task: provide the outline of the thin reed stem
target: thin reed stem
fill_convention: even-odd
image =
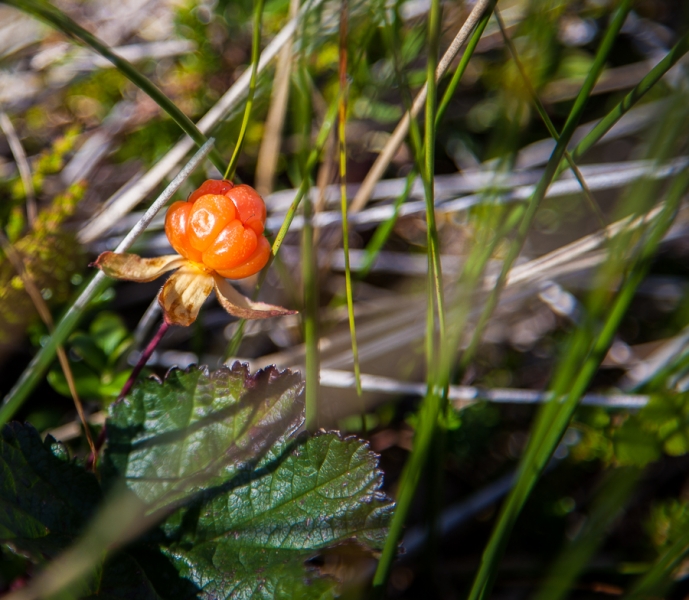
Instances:
[[[358,396],[362,397],[360,365],[359,360],[354,313],[352,278],[349,255],[349,238],[347,196],[346,184],[347,162],[346,133],[347,111],[347,41],[348,9],[347,0],[342,0],[341,5],[339,59],[339,97],[338,120],[339,158],[340,191],[341,201],[343,246],[345,274],[346,298],[351,340],[356,388]],[[366,427],[365,412],[362,405],[362,423],[364,431]]]
[[[426,319],[426,355],[428,392],[421,405],[413,449],[401,476],[396,508],[379,562],[374,576],[373,585],[380,594],[386,585],[408,513],[423,471],[426,466],[439,423],[439,419],[446,397],[438,383],[436,334],[439,338],[441,354],[445,345],[445,326],[443,289],[439,242],[435,218],[434,191],[435,155],[435,132],[437,97],[436,70],[439,43],[441,10],[439,0],[432,0],[428,23],[427,85],[423,162],[419,168],[423,175],[426,208],[429,272]],[[439,333],[436,333],[436,313]],[[413,138],[414,131],[413,126],[410,130]],[[436,480],[436,486],[442,485]]]
[[[260,60],[260,49],[262,20],[264,0],[257,0],[254,13],[251,62],[251,74],[247,99],[239,134],[231,159],[225,171],[223,179],[230,180],[234,177],[238,161],[244,142],[253,106],[257,80],[258,67]]]

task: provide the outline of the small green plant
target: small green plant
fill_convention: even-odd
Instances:
[[[304,421],[303,386],[300,376],[272,368],[249,375],[247,367],[237,364],[211,373],[201,368],[171,371],[162,382],[148,380],[135,387],[130,397],[112,406],[105,427],[107,442],[100,481],[79,462],[70,458],[66,449],[49,437],[43,441],[31,425],[5,425],[0,442],[0,459],[4,464],[0,501],[10,508],[0,516],[0,541],[38,565],[55,557],[85,536],[91,543],[88,571],[95,570],[85,581],[62,581],[77,595],[100,597],[187,598],[191,592],[205,598],[258,596],[283,597],[321,597],[338,583],[304,562],[332,545],[351,540],[372,551],[382,547],[393,505],[380,491],[382,476],[375,456],[364,441],[335,434],[297,435]],[[118,534],[131,528],[155,527],[141,543],[117,551],[126,540],[99,535],[89,540],[88,520],[99,511],[105,495],[123,483],[140,504],[129,522],[119,522]],[[161,560],[168,566],[163,572],[158,568]]]
[[[130,375],[130,370],[121,368],[122,359],[126,359],[126,355],[133,341],[121,318],[116,314],[104,310],[96,316],[90,325],[88,331],[76,331],[69,339],[68,344],[71,360],[71,368],[79,397],[85,400],[96,400],[105,404],[115,399]],[[68,384],[63,370],[56,364],[48,373],[47,379],[56,391],[67,397],[71,396]]]

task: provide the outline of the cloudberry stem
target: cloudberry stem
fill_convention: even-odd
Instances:
[[[168,321],[163,321],[159,329],[142,353],[137,363],[117,398],[115,402],[118,403],[128,394],[144,366],[146,365],[152,354],[169,327]]]
[[[170,326],[166,321],[163,321],[159,329],[144,350],[117,398],[115,403],[119,403],[128,394],[143,368],[146,365],[152,354]],[[95,445],[96,449],[96,456],[92,452],[87,461],[87,468],[93,470],[96,463],[97,455],[105,442],[106,434],[106,425],[104,424]]]

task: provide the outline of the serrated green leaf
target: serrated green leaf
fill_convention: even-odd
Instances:
[[[164,528],[170,537],[179,539],[167,549],[168,556],[177,564],[180,573],[201,588],[202,598],[285,598],[302,597],[317,598],[330,593],[334,585],[332,580],[319,578],[316,572],[306,569],[304,562],[320,550],[347,540],[355,540],[372,549],[382,548],[393,506],[380,491],[382,475],[378,468],[378,458],[363,441],[353,438],[341,439],[337,434],[322,434],[301,442],[273,447],[254,469],[246,469],[206,493],[202,499],[184,515],[171,519]]]
[[[250,375],[246,366],[235,363],[232,368],[224,367],[210,374],[206,368],[191,367],[186,370],[171,370],[163,383],[150,379],[136,386],[130,395],[112,408],[107,424],[108,443],[104,463],[107,468],[126,479],[128,487],[150,505],[177,500],[206,484],[222,470],[226,477],[246,464],[255,464],[273,444],[282,443],[300,427],[303,421],[303,383],[298,375],[269,368]]]
[[[293,437],[303,422],[303,385],[300,376],[270,368],[250,376],[245,366],[237,364],[211,373],[200,367],[171,371],[162,383],[154,380],[144,381],[122,402],[113,407],[107,424],[108,442],[105,465],[124,478],[129,488],[154,509],[174,501],[182,506],[161,527],[167,539],[163,549],[183,577],[199,589],[203,598],[318,598],[332,595],[336,582],[305,566],[305,561],[325,548],[352,539],[373,550],[382,547],[393,505],[380,491],[382,480],[377,457],[362,440],[325,433],[309,439]]]

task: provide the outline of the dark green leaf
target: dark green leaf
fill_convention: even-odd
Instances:
[[[0,436],[0,543],[6,543],[14,551],[27,555],[36,563],[53,557],[74,543],[95,511],[102,496],[96,477],[69,459],[65,448],[49,436],[43,442],[33,426],[13,422],[3,427]],[[79,597],[117,599],[158,600],[158,596],[141,568],[132,557],[124,553],[119,553],[100,565],[94,574],[79,584]]]
[[[199,589],[202,597],[319,597],[330,594],[336,582],[305,566],[305,561],[330,546],[352,539],[373,550],[382,547],[393,506],[380,491],[382,480],[375,455],[363,441],[328,433],[304,440],[292,436],[303,422],[303,385],[298,375],[270,368],[250,376],[245,366],[239,364],[211,373],[200,367],[171,371],[162,383],[152,379],[142,383],[122,402],[113,407],[107,424],[108,442],[106,461],[108,468],[125,478],[128,487],[155,509],[174,500],[183,506],[161,526],[167,540],[164,550],[181,575]]]
[[[33,426],[11,423],[2,428],[0,447],[0,541],[7,542],[20,551],[28,553],[37,561],[52,556],[68,545],[76,536],[100,499],[101,494],[96,478],[82,468],[66,458],[66,451],[50,437],[43,442]]]

